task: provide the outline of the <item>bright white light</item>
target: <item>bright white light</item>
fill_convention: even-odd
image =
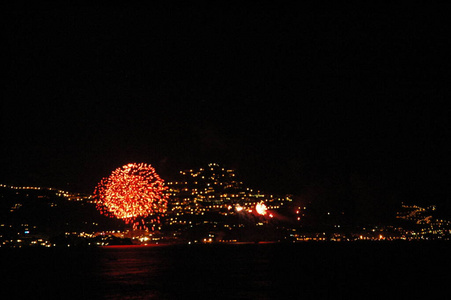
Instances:
[[[267,208],[265,204],[261,202],[259,203],[257,203],[256,208],[257,213],[261,215],[266,215],[267,211]]]

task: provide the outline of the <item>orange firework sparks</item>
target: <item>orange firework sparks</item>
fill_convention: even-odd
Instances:
[[[150,217],[152,225],[160,222],[160,217],[166,212],[167,206],[167,195],[163,192],[168,188],[164,186],[164,182],[157,174],[152,166],[144,163],[137,164],[131,163],[114,170],[110,176],[102,179],[95,189],[94,194],[98,209],[105,215],[122,219],[128,224],[132,223],[135,229],[139,225],[138,218],[140,218],[143,226],[145,217]]]

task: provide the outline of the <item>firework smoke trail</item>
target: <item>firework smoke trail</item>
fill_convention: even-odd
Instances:
[[[134,230],[139,227],[146,228],[143,219],[150,216],[152,225],[160,224],[160,217],[166,212],[167,206],[167,196],[164,192],[167,188],[162,180],[151,165],[143,163],[138,164],[130,163],[114,170],[110,176],[102,179],[94,191],[94,197],[99,211],[107,216],[122,219],[128,224],[133,224]]]

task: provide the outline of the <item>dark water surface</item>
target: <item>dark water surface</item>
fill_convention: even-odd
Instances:
[[[442,295],[448,292],[450,281],[450,243],[325,243],[230,245],[200,245],[145,247],[126,247],[87,249],[0,249],[2,294],[11,295],[10,299],[221,299],[378,299],[389,297],[417,299]]]

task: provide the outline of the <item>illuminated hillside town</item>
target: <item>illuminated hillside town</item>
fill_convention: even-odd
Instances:
[[[143,219],[142,228],[135,228],[120,219],[99,213],[96,201],[92,195],[71,192],[53,188],[18,186],[0,184],[0,247],[20,248],[25,247],[65,247],[123,245],[205,244],[220,243],[292,243],[312,241],[324,242],[395,241],[449,240],[451,236],[451,222],[436,216],[439,208],[434,205],[424,207],[414,204],[401,203],[390,224],[350,224],[333,221],[315,224],[307,221],[312,213],[310,209],[312,203],[295,200],[292,195],[274,195],[248,187],[234,171],[215,163],[211,163],[201,168],[180,171],[177,180],[166,182],[165,196],[168,200],[166,212],[158,220],[150,215]],[[335,212],[328,211],[325,217],[331,217]]]

